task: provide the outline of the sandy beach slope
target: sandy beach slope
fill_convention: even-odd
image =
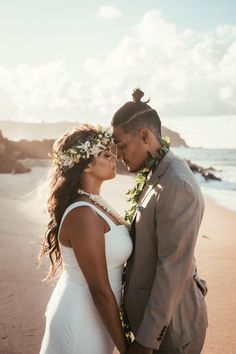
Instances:
[[[47,221],[45,210],[45,188],[48,170],[42,167],[34,167],[31,173],[23,175],[0,175],[0,313],[0,354],[38,354],[44,330],[44,312],[53,286],[41,281],[46,272],[48,263],[43,264],[40,270],[36,270],[39,238]],[[209,287],[207,298],[209,313],[209,326],[203,354],[231,354],[236,353],[236,341],[235,337],[236,319],[236,214],[215,204],[213,200],[206,198],[206,210],[197,245],[196,254],[200,276],[207,280]],[[133,183],[132,178],[125,176],[118,176],[116,180],[107,182],[103,189],[103,195],[117,210],[122,211],[126,208],[124,197],[125,192]]]

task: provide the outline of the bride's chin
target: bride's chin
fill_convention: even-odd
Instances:
[[[111,174],[109,179],[112,179],[116,177],[116,170],[113,170]]]

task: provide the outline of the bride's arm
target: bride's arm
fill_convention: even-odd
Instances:
[[[79,265],[86,279],[95,305],[115,345],[121,354],[125,353],[126,347],[126,342],[119,315],[119,309],[114,295],[109,283],[106,260],[105,253],[104,226],[104,221],[89,207],[85,206],[74,210],[67,216],[63,224],[64,231],[67,235],[69,241],[73,249]]]

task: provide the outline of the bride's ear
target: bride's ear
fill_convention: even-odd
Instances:
[[[85,173],[90,173],[91,171],[91,166],[89,165],[82,171]]]
[[[92,171],[92,167],[93,165],[91,161],[83,171],[85,173],[91,173]]]

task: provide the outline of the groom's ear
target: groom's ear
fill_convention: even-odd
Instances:
[[[143,127],[139,129],[139,136],[141,140],[142,140],[144,144],[147,144],[149,142],[150,134],[149,130],[147,128]]]

